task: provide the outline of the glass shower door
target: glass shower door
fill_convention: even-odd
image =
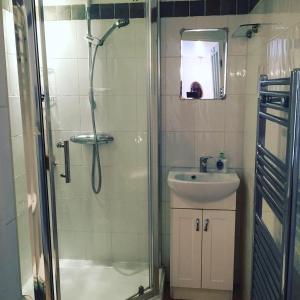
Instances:
[[[148,122],[150,85],[148,39],[150,28],[149,15],[147,11],[149,3],[141,3],[133,8],[128,4],[123,5],[113,4],[115,10],[108,12],[106,6],[88,3],[65,5],[59,5],[55,2],[48,1],[42,4],[45,19],[40,25],[40,29],[45,35],[45,44],[41,33],[40,43],[45,99],[44,108],[50,165],[49,179],[52,201],[52,228],[53,256],[56,261],[55,279],[57,294],[62,300],[75,299],[127,299],[141,295],[146,298],[153,295],[154,277],[158,275],[157,265],[153,268],[153,224],[151,217],[154,210],[152,200],[151,167],[149,142],[151,138],[150,122]],[[116,26],[116,19],[128,19],[128,26]],[[94,57],[94,76],[91,82],[92,58]],[[97,45],[101,37],[105,37],[105,43]],[[104,13],[108,14],[105,19],[99,19]],[[96,134],[95,138],[93,119],[95,120]],[[97,184],[101,192],[97,191]]]
[[[150,69],[150,58],[155,62],[157,27],[156,18],[150,18],[158,2],[140,3],[136,6],[124,5],[113,4],[114,10],[109,12],[98,4],[91,4],[89,14],[91,20],[86,22],[86,4],[57,6],[57,2],[47,1],[47,6],[40,1],[14,1],[14,15],[16,28],[21,32],[16,33],[17,51],[24,59],[20,60],[18,67],[20,82],[25,85],[20,87],[22,100],[27,104],[22,116],[30,119],[29,136],[31,148],[27,163],[29,171],[36,167],[37,190],[34,194],[35,221],[32,225],[36,233],[34,241],[35,299],[121,299],[149,298],[158,292],[158,261],[157,148],[157,83],[160,79],[154,77],[156,70],[154,63]],[[91,63],[90,59],[97,45],[89,45],[86,39],[89,28],[96,41],[104,34],[105,39],[95,55],[95,71],[93,85],[93,102],[90,97],[91,87],[90,77]],[[116,19],[130,17],[128,26],[115,26]],[[101,190],[93,188],[92,182],[101,182]],[[94,117],[98,139],[93,135],[94,125],[92,121]],[[99,18],[101,12],[107,14],[105,19]]]

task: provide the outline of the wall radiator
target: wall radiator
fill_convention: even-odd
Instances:
[[[300,128],[300,69],[294,69],[291,74],[291,78],[270,79],[265,75],[260,75],[259,91],[256,154],[255,191],[254,218],[253,258],[252,273],[252,300],[273,300],[286,299],[290,300],[293,264],[293,254],[294,248],[293,239],[295,232],[296,207],[299,171]]]

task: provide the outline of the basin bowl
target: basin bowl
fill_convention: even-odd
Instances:
[[[200,172],[184,171],[170,171],[168,177],[168,184],[170,188],[174,193],[183,198],[186,198],[193,201],[199,201],[204,202],[215,201],[223,199],[229,196],[235,192],[238,188],[240,183],[240,179],[235,172],[223,173],[212,172],[204,173]]]

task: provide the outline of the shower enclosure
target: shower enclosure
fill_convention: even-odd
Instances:
[[[27,182],[28,214],[33,267],[30,276],[22,276],[23,294],[36,299],[60,299],[64,300],[89,299],[147,299],[159,294],[160,275],[158,188],[158,126],[159,96],[159,10],[157,1],[149,0],[145,2],[119,3],[64,2],[65,6],[54,0],[41,1],[14,0],[12,7],[16,39],[17,67],[23,129]]]

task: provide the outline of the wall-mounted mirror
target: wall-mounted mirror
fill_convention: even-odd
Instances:
[[[180,93],[181,99],[215,99],[217,100],[224,99],[226,95],[226,78],[227,56],[227,51],[228,31],[225,27],[224,29],[183,29],[181,32],[181,80]]]

